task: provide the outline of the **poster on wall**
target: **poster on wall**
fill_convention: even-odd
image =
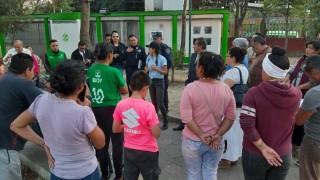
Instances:
[[[163,40],[164,38],[163,31],[161,30],[158,30],[154,31],[150,31],[150,39],[152,40],[154,35],[157,33],[160,33],[162,37]]]
[[[52,21],[51,19],[50,23],[51,31],[51,39],[56,39],[58,42],[59,46],[59,50],[64,51],[66,54],[67,58],[71,58],[71,55],[74,50],[78,48],[78,43],[80,40],[80,20],[64,21]]]

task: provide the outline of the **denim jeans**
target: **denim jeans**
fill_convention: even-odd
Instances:
[[[251,154],[245,150],[243,148],[242,155],[242,164],[243,168],[244,176],[246,180],[285,180],[290,168],[291,163],[292,159],[292,155],[291,152],[285,155],[281,156],[282,161],[281,166],[271,166],[266,160],[263,156],[258,156]]]
[[[201,176],[203,180],[216,180],[217,178],[217,174],[218,164],[221,158],[223,153],[223,149],[222,144],[221,144],[219,149],[215,150],[210,147],[206,144],[202,143],[201,141],[197,141],[189,139],[190,138],[183,137],[182,142],[182,153],[187,170],[187,172],[188,180],[201,180]]]
[[[309,136],[304,136],[304,137],[301,148],[299,162],[300,163],[299,170],[299,175],[301,180],[307,179],[310,180],[316,180],[320,179],[320,142],[308,137]]]
[[[80,179],[82,180],[100,180],[99,168],[97,167],[94,172],[83,178]],[[67,179],[60,178],[56,176],[52,173],[51,174],[50,180],[65,180]]]

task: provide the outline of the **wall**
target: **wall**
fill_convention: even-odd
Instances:
[[[159,31],[163,33],[163,42],[172,47],[172,17],[170,16],[153,16],[147,17],[147,15],[144,19],[145,21],[145,44],[148,45],[152,41],[152,37],[150,34],[150,32],[155,32]]]
[[[78,48],[78,43],[80,40],[80,24],[81,24],[80,20],[72,20],[58,21],[52,20],[50,21],[51,33],[51,39],[55,39],[58,41],[59,45],[59,49],[65,52],[67,57],[67,58],[71,58],[71,55],[74,50]]]
[[[210,51],[220,54],[221,52],[221,38],[222,22],[221,20],[222,16],[220,15],[193,15],[191,25],[192,23],[191,40],[192,38],[191,46],[193,46],[194,39],[197,38],[201,37],[206,38],[204,39],[211,42],[207,42],[207,50]],[[186,29],[186,45],[185,50],[186,56],[188,56],[189,50],[189,19],[187,16]],[[182,23],[181,16],[180,16],[178,24],[178,48],[180,47],[181,43],[181,39]],[[211,29],[211,32],[205,32],[205,28],[207,28]],[[191,53],[194,53],[193,48],[191,48]],[[198,31],[200,28],[200,32]]]
[[[287,53],[289,57],[298,57],[302,56],[305,52],[305,42],[304,38],[289,38],[288,40],[288,44]],[[284,47],[285,42],[285,38],[267,38],[267,45],[271,46],[272,47],[277,46]],[[228,40],[228,48],[229,50],[232,45],[232,41],[235,39],[233,37],[229,37]]]

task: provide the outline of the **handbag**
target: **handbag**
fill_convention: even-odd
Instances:
[[[245,84],[243,82],[241,70],[237,67],[233,67],[237,69],[238,69],[240,76],[240,84],[235,84],[231,89],[233,92],[235,99],[236,103],[236,107],[238,108],[242,106],[242,102],[244,98],[245,95],[249,89],[249,87]]]

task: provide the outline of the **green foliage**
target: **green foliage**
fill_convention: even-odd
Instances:
[[[174,48],[173,50],[172,48],[172,68],[178,69],[182,69],[183,68],[183,64],[185,55],[185,52],[183,50],[179,50]]]
[[[20,0],[9,0],[11,1],[4,0],[0,0],[0,33],[4,33],[5,36],[9,36],[12,40],[13,39],[16,33],[22,31],[27,27],[26,23],[22,23],[19,19],[13,17],[16,17],[25,15],[26,6],[25,8],[24,4],[24,1]]]
[[[40,0],[0,0],[0,33],[4,33],[5,36],[9,36],[13,40],[16,33],[25,31],[28,26],[26,20],[22,21],[18,18],[26,15],[35,14],[40,14],[53,13],[53,9],[56,9],[56,12],[70,12],[74,11],[73,3],[74,5],[74,0],[52,0],[52,2],[48,1]]]
[[[33,1],[29,2],[29,3],[31,7],[29,11],[29,14],[43,14],[54,13],[54,9],[56,13],[63,12],[73,12],[75,9],[74,5],[76,1],[77,2],[81,2],[78,0],[79,1],[73,0],[52,0],[52,2],[48,1],[42,1],[36,0],[38,1]]]
[[[309,11],[309,12],[306,17],[305,24],[304,23],[306,39],[309,40],[313,40],[317,38],[317,36],[319,40],[320,30],[320,15],[319,11],[320,7],[320,1],[318,0],[309,0],[309,2],[307,8]]]

